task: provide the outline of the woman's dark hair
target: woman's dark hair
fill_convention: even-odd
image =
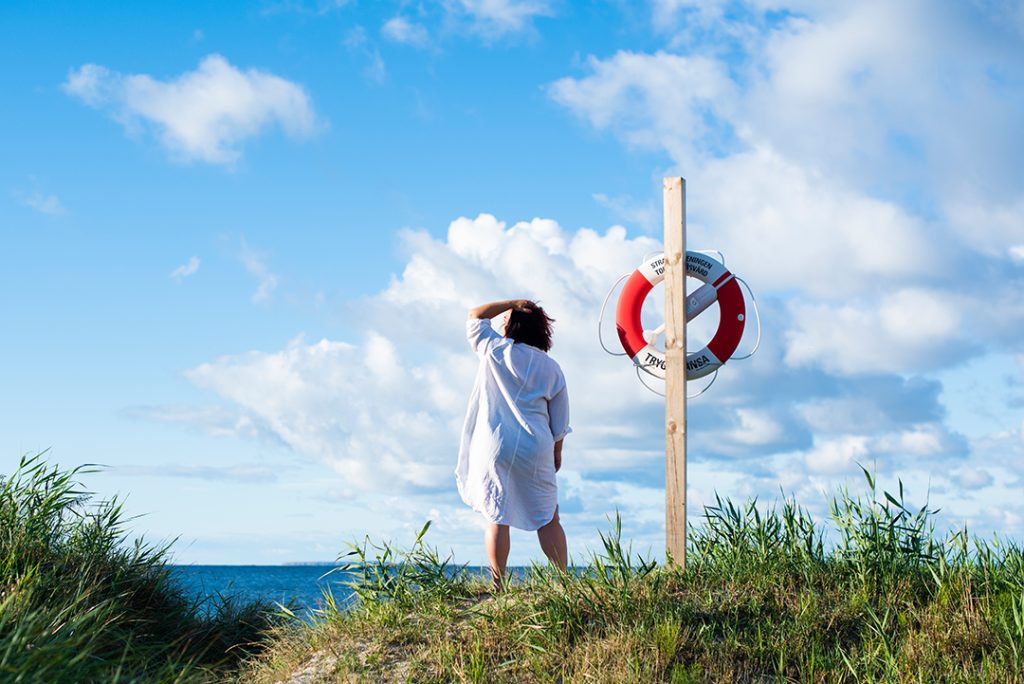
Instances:
[[[503,335],[507,338],[536,347],[546,352],[550,350],[552,343],[552,324],[554,319],[550,318],[539,305],[531,301],[528,306],[530,310],[528,313],[512,309]]]

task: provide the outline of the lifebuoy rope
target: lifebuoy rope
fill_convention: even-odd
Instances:
[[[762,331],[758,305],[752,290],[746,282],[746,281],[736,275],[736,280],[745,287],[751,299],[757,323],[757,330],[755,343],[751,351],[747,354],[743,356],[732,356],[730,360],[743,360],[748,359],[754,355],[758,349],[761,342],[761,337]]]
[[[602,335],[602,324],[607,304],[614,290],[620,283],[631,275],[631,272],[623,275],[612,285],[603,301],[600,312],[598,322],[598,338],[601,346],[605,352],[613,356],[626,356],[627,352],[615,352],[609,349],[604,345]]]
[[[636,364],[634,367],[637,374],[637,378],[645,388],[661,397],[666,397],[665,393],[661,392],[647,384],[641,373],[642,366]],[[699,391],[692,395],[687,395],[687,399],[692,399],[698,397],[709,389],[714,383],[717,378],[719,368],[714,370],[710,381]]]

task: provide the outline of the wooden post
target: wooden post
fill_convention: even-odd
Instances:
[[[665,269],[666,424],[666,544],[667,558],[685,570],[686,554],[686,315],[685,179],[679,177],[666,177],[663,182]]]

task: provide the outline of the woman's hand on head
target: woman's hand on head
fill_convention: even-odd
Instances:
[[[517,300],[503,300],[481,305],[469,310],[468,315],[469,318],[483,318],[490,319],[510,309],[528,313],[533,311],[533,302],[525,299]]]
[[[512,309],[525,313],[530,313],[532,310],[533,302],[524,298],[519,300],[512,300]]]

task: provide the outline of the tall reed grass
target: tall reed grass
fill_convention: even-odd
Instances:
[[[752,500],[740,505],[719,498],[690,529],[687,569],[661,565],[634,553],[623,543],[619,516],[584,565],[567,574],[535,564],[526,579],[491,597],[488,582],[425,545],[426,525],[408,550],[367,542],[352,546],[342,560],[356,599],[351,605],[330,604],[313,627],[303,627],[278,641],[265,658],[250,662],[245,681],[275,681],[298,668],[320,673],[329,680],[454,682],[1024,682],[1024,554],[1015,542],[974,538],[963,529],[940,535],[935,528],[935,509],[909,505],[901,482],[896,492],[879,491],[874,476],[865,469],[866,491],[857,496],[842,488],[831,499],[829,520],[818,522],[791,498],[766,507]]]
[[[167,564],[169,545],[153,546],[127,538],[123,505],[117,499],[98,501],[78,483],[81,476],[93,470],[85,466],[68,470],[46,463],[45,453],[24,457],[13,474],[0,477],[0,682],[187,682],[220,680],[247,655],[256,653],[273,618],[268,605],[246,604],[224,597],[208,602],[187,595],[172,576]]]

